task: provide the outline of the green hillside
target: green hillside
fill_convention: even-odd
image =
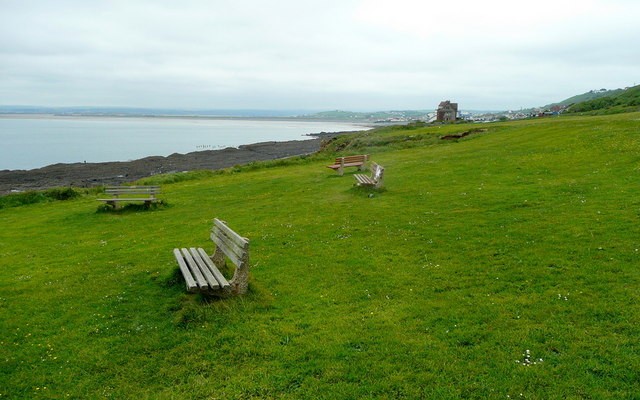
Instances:
[[[609,116],[552,118],[488,124],[459,140],[440,140],[440,136],[473,130],[477,125],[393,127],[341,137],[316,156],[237,167],[218,173],[189,173],[156,177],[145,182],[162,184],[164,205],[152,210],[100,211],[97,194],[53,196],[66,199],[0,208],[0,398],[231,399],[405,399],[516,398],[539,399],[583,398],[604,399],[634,398],[640,391],[640,196],[640,112]],[[187,294],[171,252],[175,246],[211,246],[207,235],[215,216],[251,240],[252,280],[248,296],[219,300]],[[352,173],[340,176],[326,167],[337,154],[366,154],[386,168],[384,191],[354,189]]]
[[[577,102],[569,107],[567,111],[570,113],[576,113],[596,115],[612,114],[626,112],[633,112],[640,111],[640,86],[635,86],[624,90],[614,91],[606,96],[596,98],[581,102]]]
[[[609,96],[616,95],[624,91],[621,89],[609,90],[603,89],[598,90],[592,90],[588,92],[579,95],[573,96],[560,102],[545,106],[545,108],[549,108],[554,105],[565,106],[569,106],[574,104]]]

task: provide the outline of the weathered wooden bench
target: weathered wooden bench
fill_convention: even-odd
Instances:
[[[357,167],[357,169],[361,171],[365,169],[365,164],[368,160],[369,155],[353,155],[351,156],[339,157],[335,159],[334,164],[327,166],[329,168],[336,170],[340,175],[344,175],[344,167]]]
[[[140,201],[147,205],[158,201],[156,195],[161,193],[160,186],[109,186],[105,188],[105,194],[113,196],[110,198],[106,198],[96,199],[116,208],[119,202],[136,202]]]
[[[172,250],[185,280],[187,291],[221,295],[246,293],[248,286],[249,262],[249,240],[239,235],[228,227],[225,222],[215,218],[210,237],[216,246],[213,253],[210,257],[204,249],[192,247]],[[236,267],[232,278],[229,282],[219,270],[225,265],[228,258]]]
[[[356,180],[356,185],[361,186],[371,186],[377,188],[383,187],[384,168],[378,164],[372,161],[371,166],[371,175],[369,176],[362,174],[355,174],[354,177]]]

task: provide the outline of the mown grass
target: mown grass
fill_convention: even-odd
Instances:
[[[437,138],[477,127],[457,125],[387,129],[335,140],[319,155],[283,162],[232,168],[219,173],[154,177],[154,183],[162,183],[166,206],[150,210],[100,213],[94,196],[0,209],[0,393],[3,398],[327,398],[634,398],[640,390],[639,299],[640,201],[637,194],[640,169],[640,114],[603,117],[578,117],[490,124],[487,130],[450,143]],[[219,217],[251,241],[252,280],[248,296],[221,300],[186,294],[170,250],[181,245],[210,247],[208,232],[213,217]],[[337,154],[366,152],[386,169],[384,191],[355,189],[350,174],[340,177],[326,167]]]

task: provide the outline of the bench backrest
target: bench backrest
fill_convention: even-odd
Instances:
[[[105,188],[105,193],[115,196],[125,194],[146,194],[152,196],[161,193],[160,186],[111,186]]]
[[[373,181],[377,183],[382,182],[384,173],[384,168],[378,164],[372,161],[371,166],[371,177]]]
[[[248,285],[249,259],[249,240],[241,236],[229,228],[224,221],[215,218],[210,237],[215,244],[215,250],[212,259],[215,265],[220,267],[225,264],[226,259],[229,259],[235,266],[234,276],[230,282],[233,291],[240,293],[246,292]]]
[[[368,155],[355,155],[351,156],[347,156],[341,157],[336,158],[335,163],[336,164],[361,163],[359,162],[363,163],[368,160]]]

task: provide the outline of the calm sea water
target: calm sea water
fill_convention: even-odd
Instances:
[[[126,161],[154,155],[167,156],[171,154],[223,148],[268,141],[304,140],[309,138],[305,135],[311,133],[363,130],[368,128],[356,124],[328,122],[263,120],[258,121],[185,118],[52,117],[0,117],[0,169],[33,169],[56,163]]]

